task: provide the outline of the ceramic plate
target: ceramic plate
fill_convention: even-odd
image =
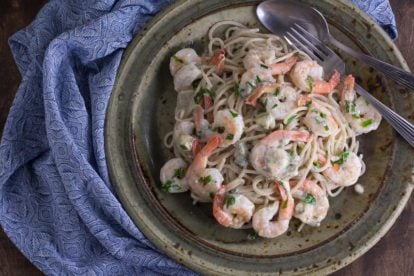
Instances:
[[[159,169],[172,155],[163,145],[163,136],[173,128],[176,97],[168,67],[170,56],[183,47],[193,47],[200,53],[206,50],[206,34],[211,24],[223,20],[234,20],[248,25],[262,28],[255,15],[255,7],[261,1],[226,0],[194,0],[176,2],[153,20],[151,24],[133,40],[125,53],[108,108],[106,127],[106,154],[113,184],[124,207],[138,227],[158,248],[177,261],[199,272],[210,274],[224,275],[268,273],[328,273],[343,267],[371,248],[389,229],[406,204],[412,189],[413,150],[384,121],[377,131],[361,137],[361,152],[367,165],[367,172],[358,180],[365,188],[364,195],[357,195],[351,186],[338,197],[330,199],[331,207],[327,217],[319,228],[305,227],[301,233],[296,231],[298,224],[294,219],[287,234],[274,239],[251,239],[251,230],[239,230],[227,229],[217,224],[211,214],[211,204],[193,204],[189,194],[167,194],[160,191]],[[325,15],[330,23],[333,35],[348,45],[359,49],[392,64],[408,69],[399,51],[385,33],[366,15],[346,1],[303,1],[313,5]],[[379,99],[409,119],[414,119],[412,94],[355,60],[343,56],[348,66],[347,70],[357,76],[357,80]]]

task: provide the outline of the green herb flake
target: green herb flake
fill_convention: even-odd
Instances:
[[[360,119],[362,117],[358,114],[352,114],[352,117],[356,119]]]
[[[174,174],[173,177],[177,177],[179,179],[183,179],[185,175],[186,172],[185,172],[184,168],[178,168],[174,170]]]
[[[293,115],[287,119],[287,121],[286,125],[289,125],[296,117],[296,115]]]
[[[212,181],[212,179],[211,175],[209,175],[205,177],[202,177],[202,181],[203,185],[204,186],[208,184]]]
[[[180,143],[180,148],[184,150],[188,150],[188,149],[185,145],[181,144]]]
[[[303,202],[307,204],[312,204],[313,206],[316,202],[316,201],[315,197],[311,194],[308,193],[304,199],[303,198]]]
[[[310,101],[307,101],[305,105],[308,109],[309,109],[312,103],[311,99]]]
[[[236,198],[235,197],[230,195],[229,197],[228,195],[225,201],[226,208],[227,208],[232,205],[235,204],[236,200]]]
[[[366,127],[371,126],[369,125],[373,124],[373,120],[371,119],[367,119],[369,120],[366,120],[361,123],[361,127],[365,128]]]
[[[272,109],[276,108],[278,105],[279,104],[274,104],[272,107]]]
[[[175,55],[172,56],[172,57],[175,61],[180,63],[184,63],[184,61],[180,58]]]
[[[201,103],[200,102],[201,97],[204,97],[202,96],[207,95],[213,98],[215,95],[215,93],[214,92],[207,88],[201,88],[196,94],[194,97],[194,102],[197,104]]]
[[[173,183],[173,181],[169,180],[167,181],[166,182],[162,184],[161,189],[163,192],[168,192],[171,187]]]
[[[234,119],[235,118],[238,116],[238,113],[231,110],[229,110],[229,111]]]
[[[316,113],[318,113],[318,110],[316,109],[311,109],[311,112]]]
[[[233,140],[234,139],[234,135],[233,134],[229,134],[226,136],[226,140]]]
[[[193,90],[196,90],[198,86],[201,81],[201,79],[197,79],[192,82],[192,86]]]
[[[319,169],[320,167],[321,169],[321,165],[319,161],[318,160],[313,162],[313,166]]]
[[[309,92],[310,90],[312,93],[314,86],[314,80],[309,76],[306,80],[308,84],[309,88]]]
[[[345,152],[341,153],[341,155],[339,159],[335,161],[332,161],[333,164],[337,164],[341,165],[345,163],[347,160],[349,156],[350,152],[348,151],[343,151]]]
[[[252,230],[252,232],[247,235],[247,239],[250,240],[255,240],[259,237],[258,233],[254,230]]]
[[[320,117],[326,119],[327,115],[325,113],[321,112],[320,113]]]
[[[283,202],[281,206],[282,209],[286,209],[288,206],[288,200],[287,200],[283,201]]]
[[[255,89],[257,87],[254,85],[249,81],[247,81],[247,85],[251,87],[253,89]]]
[[[270,68],[264,64],[260,64],[260,67],[267,69]]]
[[[257,83],[261,83],[263,81],[261,79],[257,74],[256,79]]]
[[[237,83],[235,84],[233,90],[234,88],[234,94],[235,92],[236,96],[239,96],[237,97],[241,96],[240,85]]]
[[[288,149],[287,151],[292,158],[295,154],[294,150],[292,149]]]
[[[279,87],[278,87],[274,90],[276,91],[272,94],[277,97],[280,93],[281,88]]]
[[[327,125],[325,125],[324,128],[325,131],[329,131],[329,126]]]

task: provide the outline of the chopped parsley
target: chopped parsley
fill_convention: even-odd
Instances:
[[[235,204],[236,199],[235,198],[235,197],[230,195],[229,197],[228,195],[225,201],[226,208],[227,208],[232,205]]]
[[[253,89],[255,89],[257,87],[254,85],[249,81],[247,81],[247,85],[251,87]]]
[[[180,179],[184,178],[186,172],[185,172],[184,168],[178,168],[174,170],[174,173],[173,177],[178,177],[176,178]]]
[[[204,186],[208,184],[212,181],[212,179],[211,175],[209,175],[205,177],[202,177],[202,181],[203,185]]]
[[[318,160],[313,162],[314,167],[319,168],[317,169],[321,168],[321,165],[319,161]]]
[[[277,97],[280,93],[281,88],[279,87],[278,86],[275,90],[274,94],[273,92],[274,96],[276,96]]]
[[[260,67],[267,69],[270,68],[264,64],[260,64]]]
[[[257,75],[256,74],[256,79],[257,83],[261,83],[262,82],[261,78]]]
[[[184,150],[188,150],[188,149],[185,145],[181,144],[180,143],[180,148]]]
[[[238,113],[231,110],[229,110],[229,111],[234,119],[235,118],[238,116]]]
[[[168,192],[171,187],[173,183],[173,181],[169,180],[167,181],[166,182],[162,184],[161,189],[163,192]]]
[[[180,58],[175,55],[172,56],[172,57],[175,61],[180,63],[184,63],[184,61]]]
[[[252,232],[247,235],[247,239],[250,240],[255,240],[259,237],[258,233],[254,230],[252,230]]]
[[[276,108],[278,105],[279,104],[274,104],[272,107],[272,109]]]
[[[326,119],[326,114],[322,112],[320,112],[320,117]]]
[[[226,140],[233,140],[234,139],[234,135],[233,134],[229,134],[226,136]]]
[[[295,153],[293,149],[291,149],[287,150],[287,151],[292,158],[295,154]]]
[[[201,103],[200,102],[201,97],[203,97],[205,95],[209,95],[207,96],[214,97],[215,95],[215,93],[209,89],[207,88],[203,88],[199,90],[194,97],[194,102],[197,104]]]
[[[371,119],[370,119],[363,121],[361,124],[361,126],[365,128],[366,127],[371,126],[369,125],[373,124],[373,120]]]
[[[241,92],[240,87],[238,83],[235,84],[233,90],[234,88],[234,94],[235,92],[236,96],[241,96]]]
[[[327,125],[325,125],[324,128],[325,131],[329,131],[329,126]]]
[[[349,156],[350,152],[348,151],[343,151],[345,152],[341,153],[340,158],[338,160],[334,161],[332,161],[333,164],[337,164],[341,165],[345,163],[347,160]]]
[[[312,103],[312,101],[310,100],[306,102],[305,106],[309,109]]]
[[[196,89],[201,81],[201,79],[197,79],[192,82],[192,86],[193,90],[197,90]]]
[[[313,195],[308,193],[304,199],[303,200],[304,203],[309,204],[314,204],[316,203],[316,199],[315,198]]]
[[[289,125],[296,117],[296,115],[294,115],[290,116],[287,120],[286,126],[287,125]]]
[[[359,119],[360,117],[359,110],[357,110],[357,107],[355,103],[354,102],[346,101],[345,105],[345,109],[346,113],[347,113],[351,114],[353,118]]]
[[[288,200],[287,200],[283,201],[283,202],[281,206],[282,210],[283,209],[287,208],[288,204]]]
[[[308,84],[309,88],[309,92],[310,90],[312,93],[314,86],[314,80],[309,76],[306,80]]]

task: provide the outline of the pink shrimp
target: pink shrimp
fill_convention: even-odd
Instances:
[[[250,221],[254,211],[255,205],[246,197],[242,195],[238,194],[233,194],[225,196],[226,194],[226,190],[223,184],[216,193],[214,197],[213,204],[213,215],[217,221],[223,226],[238,229],[242,227],[245,223]]]
[[[277,200],[272,204],[257,211],[253,216],[252,223],[253,229],[257,232],[259,236],[267,238],[274,238],[283,234],[288,230],[290,221],[293,215],[294,207],[294,200],[291,193],[289,183],[282,184],[278,183],[277,184],[281,197],[281,205]],[[276,221],[272,221],[272,219],[276,214],[278,211],[278,217]]]
[[[246,104],[250,105],[255,106],[257,101],[262,95],[266,93],[270,93],[275,92],[276,89],[280,87],[280,84],[274,83],[270,84],[265,84],[258,87],[253,91],[251,95],[247,98],[246,103]]]
[[[340,76],[339,72],[335,70],[329,81],[315,80],[313,83],[313,88],[310,92],[314,93],[323,94],[328,94],[332,92],[335,87],[339,84],[340,80]]]
[[[356,97],[355,90],[354,91],[355,80],[353,76],[351,75],[347,75],[344,80],[343,89],[342,87],[341,94],[341,98],[340,103],[343,109],[344,107],[345,109],[346,102],[354,102],[354,101]]]
[[[212,97],[208,96],[209,95],[204,95],[203,99],[204,109],[206,110],[213,106],[213,101]],[[210,123],[213,123],[214,119],[214,116],[212,111],[206,114],[207,121]]]
[[[217,50],[214,54],[211,60],[211,63],[216,66],[216,74],[220,76],[221,75],[222,75],[224,71],[225,59],[225,52],[222,48],[221,50]]]
[[[270,65],[270,68],[273,76],[278,75],[282,75],[288,73],[295,64],[297,61],[297,56],[292,56],[288,58],[283,62],[277,63]]]
[[[289,141],[306,142],[309,137],[309,133],[305,131],[276,130],[258,142],[253,148],[250,155],[250,161],[255,170],[267,177],[278,179],[282,178],[292,170],[288,170],[289,166],[291,166],[291,159],[287,151],[283,149],[280,145]]]
[[[211,201],[210,194],[216,192],[219,188],[223,182],[223,178],[219,170],[212,168],[208,169],[207,166],[208,159],[218,147],[222,141],[222,138],[219,136],[213,136],[203,148],[197,153],[189,167],[185,176],[184,180],[186,184],[190,187],[191,191],[191,195],[194,199],[198,201],[205,202]],[[205,180],[208,179],[208,182]]]

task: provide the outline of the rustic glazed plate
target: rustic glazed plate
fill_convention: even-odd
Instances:
[[[211,214],[211,204],[199,204],[194,206],[188,194],[167,194],[160,191],[159,169],[172,155],[163,145],[162,140],[165,134],[173,129],[176,97],[168,67],[170,56],[182,47],[194,47],[200,53],[204,52],[207,32],[212,23],[223,20],[235,20],[251,26],[261,27],[255,16],[255,7],[261,1],[231,0],[194,0],[177,2],[154,19],[150,25],[134,39],[124,56],[108,109],[106,127],[106,154],[113,184],[124,207],[139,228],[158,248],[177,261],[197,271],[208,274],[227,275],[288,273],[295,274],[332,272],[350,263],[374,245],[389,229],[403,209],[412,191],[413,149],[399,137],[387,123],[383,122],[377,131],[361,137],[361,150],[368,169],[360,181],[365,189],[364,195],[357,195],[351,186],[338,197],[330,199],[331,207],[327,217],[319,228],[305,227],[301,233],[297,232],[298,223],[293,220],[289,231],[284,235],[275,239],[252,239],[250,230],[237,230],[227,229],[217,224]],[[333,35],[346,44],[364,51],[392,64],[408,69],[399,51],[385,33],[366,15],[346,1],[302,1],[312,4],[326,16],[330,24]],[[344,56],[350,72],[357,76],[357,80],[383,102],[389,105],[410,120],[414,119],[414,94],[405,90],[357,61]]]

